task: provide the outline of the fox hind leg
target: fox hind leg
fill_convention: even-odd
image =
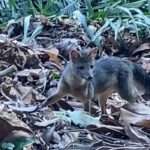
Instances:
[[[119,73],[118,80],[118,92],[121,97],[131,103],[137,102],[136,101],[139,95],[138,94],[136,88],[134,84],[133,75],[131,72],[127,71],[123,71]]]

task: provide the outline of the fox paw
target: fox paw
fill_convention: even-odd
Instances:
[[[108,116],[107,114],[103,114],[100,118],[100,121],[105,124],[114,125],[119,125],[118,121],[115,120]]]
[[[105,122],[109,121],[109,116],[106,114],[102,114],[100,118],[100,121],[104,123]]]

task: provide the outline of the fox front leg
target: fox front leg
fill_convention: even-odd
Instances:
[[[45,106],[54,104],[58,101],[63,97],[63,94],[58,91],[53,94],[46,100],[41,104],[41,107],[45,107]]]
[[[45,107],[45,106],[54,104],[58,101],[64,96],[67,95],[66,89],[67,89],[66,85],[64,84],[63,80],[60,80],[57,88],[55,93],[54,93],[46,100],[42,103],[40,107],[43,108],[41,107]]]
[[[84,111],[89,112],[90,116],[92,113],[92,107],[91,100],[89,99],[87,100],[85,100],[84,104],[83,102],[84,107]]]
[[[103,94],[98,97],[98,102],[99,106],[101,109],[101,114],[100,121],[105,122],[103,123],[107,122],[109,117],[108,116],[106,109],[107,105],[107,101],[108,95],[107,94]]]
[[[92,102],[95,97],[94,92],[94,88],[92,82],[89,82],[86,89],[86,93],[85,91],[86,94],[85,94],[87,98],[84,99],[84,111],[90,112],[89,113],[91,116],[92,114]]]

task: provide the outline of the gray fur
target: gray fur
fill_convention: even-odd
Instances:
[[[84,106],[84,110],[89,111],[90,111],[91,105],[91,100],[95,98],[99,98],[99,103],[101,106],[102,114],[106,114],[106,102],[108,97],[114,92],[118,92],[123,99],[125,99],[130,102],[135,102],[138,96],[136,92],[135,81],[138,82],[143,83],[138,79],[140,78],[136,78],[135,72],[141,76],[141,78],[143,74],[140,74],[138,69],[135,70],[135,65],[129,61],[121,60],[120,58],[112,57],[107,58],[103,58],[95,62],[90,51],[87,52],[75,52],[71,54],[69,63],[68,64],[63,72],[60,80],[58,86],[57,91],[44,102],[42,106],[46,106],[48,104],[53,104],[57,102],[60,98],[66,95],[70,95],[78,98],[83,102]],[[78,69],[79,65],[84,67],[84,69]],[[88,80],[89,76],[93,78],[92,80]],[[148,76],[146,76],[148,82],[150,81]],[[94,65],[94,68],[91,68],[91,65]]]

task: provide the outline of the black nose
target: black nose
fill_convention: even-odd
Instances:
[[[90,76],[89,75],[88,80],[92,80],[92,76]]]

